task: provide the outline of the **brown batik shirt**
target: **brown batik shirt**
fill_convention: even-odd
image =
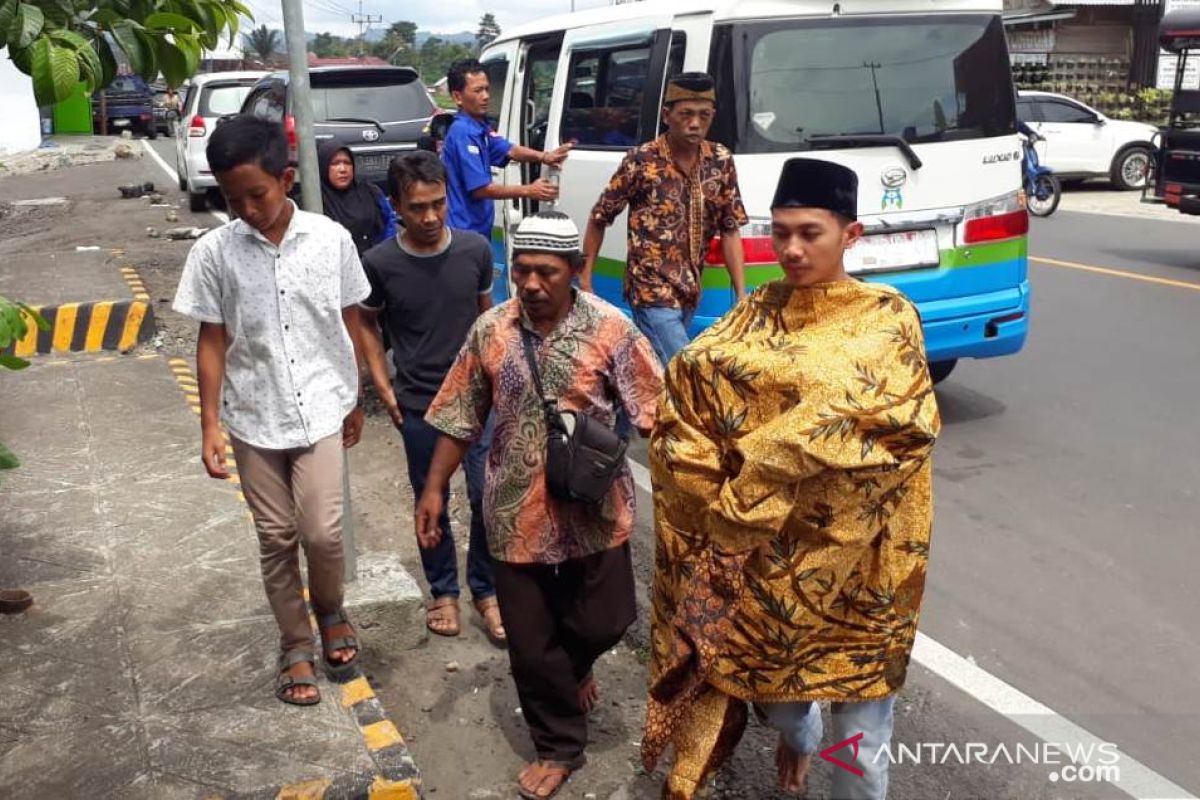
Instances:
[[[696,308],[700,294],[700,279],[708,242],[720,233],[736,231],[748,221],[739,190],[732,154],[724,145],[704,141],[694,172],[686,174],[675,163],[665,134],[628,152],[591,212],[591,219],[609,226],[628,205],[628,252],[624,289],[626,299],[634,306]]]

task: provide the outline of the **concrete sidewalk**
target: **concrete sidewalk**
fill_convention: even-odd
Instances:
[[[40,357],[23,373],[2,375],[5,402],[0,410],[1,437],[24,461],[19,469],[5,474],[0,497],[0,586],[29,588],[36,604],[23,615],[0,617],[0,671],[5,683],[0,704],[0,796],[7,798],[418,797],[419,776],[402,740],[363,677],[341,686],[321,681],[322,703],[314,708],[287,707],[272,697],[278,637],[259,579],[256,537],[236,485],[207,479],[198,460],[199,428],[166,359],[156,355],[67,358]]]

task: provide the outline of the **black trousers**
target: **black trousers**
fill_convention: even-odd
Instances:
[[[637,615],[630,547],[626,545],[556,565],[494,563],[495,588],[508,639],[510,662],[523,713],[540,760],[571,762],[582,756],[587,742],[587,717],[579,703],[578,688],[598,657],[617,644]]]

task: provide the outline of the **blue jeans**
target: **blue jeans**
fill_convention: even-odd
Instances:
[[[848,745],[830,753],[834,757],[863,771],[862,777],[833,763],[832,798],[836,800],[885,800],[887,793],[889,757],[887,752],[879,752],[891,741],[895,695],[882,700],[852,703],[836,703],[832,704],[833,744],[861,735],[857,759],[853,747]],[[821,749],[822,721],[819,705],[813,702],[760,704],[769,725],[781,734],[789,747],[801,754],[815,754]]]
[[[467,560],[467,581],[473,600],[477,601],[495,595],[492,562],[488,547],[482,507],[486,457],[491,442],[493,423],[490,417],[483,434],[469,449],[464,463],[471,514],[471,521]],[[423,569],[434,599],[447,595],[456,597],[460,595],[456,550],[450,524],[448,509],[449,489],[443,496],[443,511],[438,523],[442,533],[438,544],[430,549],[420,549]],[[441,434],[424,420],[423,412],[404,409],[401,429],[411,486],[417,501],[423,493],[436,444]]]
[[[646,306],[633,306],[633,321],[650,342],[664,367],[676,353],[690,342],[688,330],[696,309],[685,309],[670,307]]]

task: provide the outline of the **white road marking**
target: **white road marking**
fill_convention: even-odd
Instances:
[[[1074,723],[926,635],[918,632],[912,656],[914,661],[1007,719],[1047,743],[1087,746],[1091,744],[1098,746],[1107,741]],[[1196,796],[1122,751],[1118,763],[1120,778],[1112,784],[1136,800],[1197,800]],[[628,461],[635,483],[648,494],[652,491],[650,473],[646,467],[629,457]]]
[[[177,171],[168,164],[156,151],[151,145],[149,140],[143,138],[141,141],[146,151],[158,165],[171,179],[173,185],[178,186],[179,178]],[[223,212],[215,210],[210,210],[209,213],[222,223],[227,223],[229,219],[228,215]]]

